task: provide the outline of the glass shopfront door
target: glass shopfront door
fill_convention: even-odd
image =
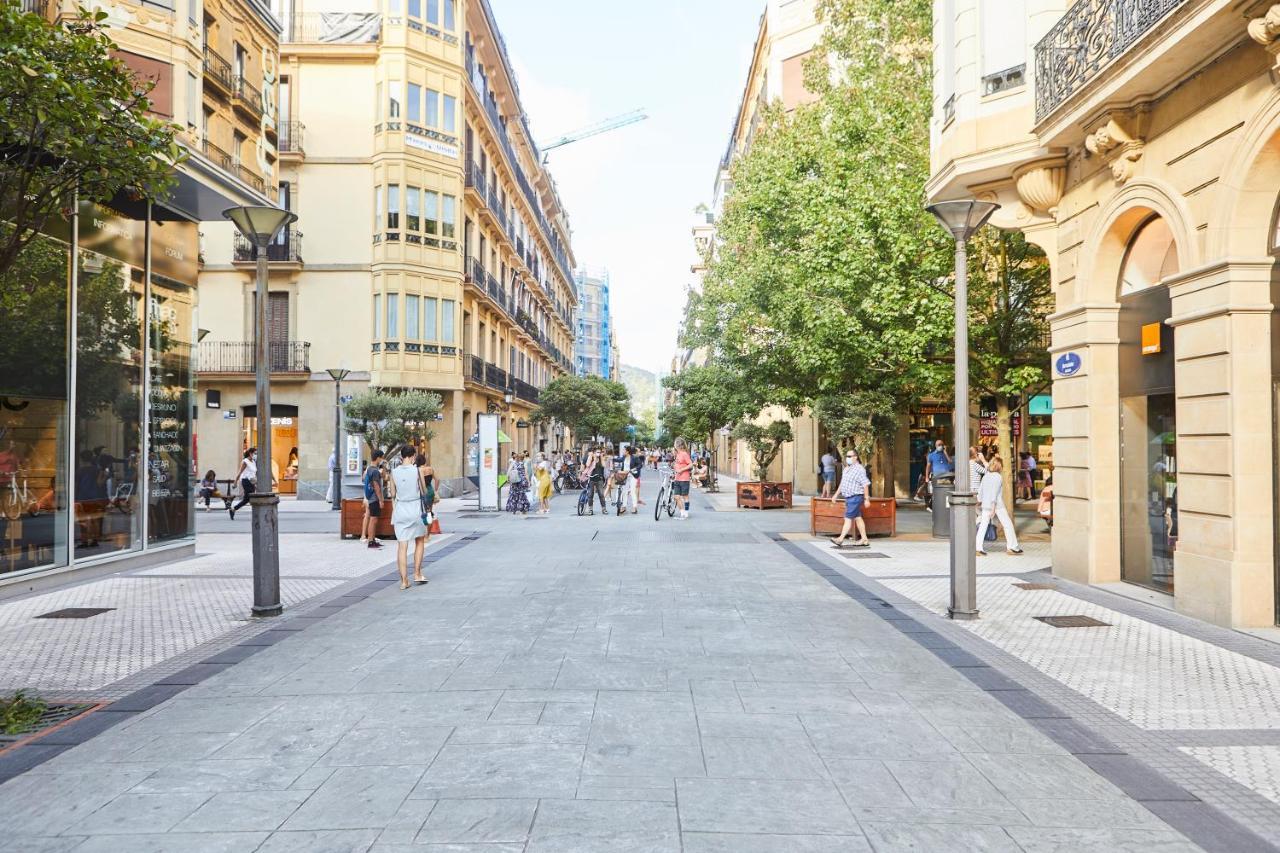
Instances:
[[[1122,576],[1125,581],[1151,587],[1170,594],[1174,593],[1174,556],[1178,535],[1177,473],[1175,401],[1173,393],[1123,398],[1121,402],[1121,476]]]

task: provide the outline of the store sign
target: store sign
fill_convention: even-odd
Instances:
[[[140,269],[144,267],[146,224],[104,206],[81,202],[78,235],[80,248],[94,252]],[[195,285],[198,273],[199,238],[197,226],[193,223],[180,221],[152,222],[151,233],[151,261],[153,273],[184,284]]]
[[[237,417],[237,413],[233,410],[228,410],[223,412],[223,420],[235,420]]]
[[[1141,327],[1141,351],[1143,355],[1147,355],[1158,354],[1162,352],[1161,337],[1162,323],[1156,322],[1145,324]]]
[[[1053,404],[1052,397],[1047,395],[1038,395],[1031,398],[1029,402],[1029,414],[1032,416],[1049,416],[1053,414]]]
[[[356,476],[360,474],[361,452],[361,440],[359,436],[349,434],[346,438],[347,443],[345,456],[344,469],[346,475]]]
[[[1083,361],[1081,356],[1074,352],[1069,352],[1061,355],[1055,360],[1055,371],[1059,377],[1070,377],[1076,375],[1081,369],[1083,365]]]
[[[461,155],[457,146],[447,144],[430,139],[424,138],[407,133],[404,139],[406,145],[455,159]]]
[[[980,403],[979,435],[983,437],[998,437],[998,415],[994,398],[983,398]],[[1022,435],[1022,410],[1010,411],[1011,428],[1012,434],[1017,437]],[[1010,409],[1014,409],[1017,405],[1017,400],[1010,400]]]

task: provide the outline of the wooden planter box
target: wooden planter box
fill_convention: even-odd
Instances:
[[[896,535],[896,500],[889,498],[873,498],[864,501],[863,518],[869,535],[886,535],[891,537]],[[838,535],[843,525],[845,505],[843,499],[836,502],[815,497],[810,502],[810,514],[811,534],[816,536],[821,534]],[[850,535],[856,535],[856,529]]]
[[[364,501],[360,498],[343,498],[341,506],[341,514],[340,537],[344,539],[349,538],[359,538],[361,534],[360,526],[364,516]],[[395,539],[395,534],[391,519],[391,508],[389,501],[383,501],[382,515],[379,519],[376,529],[378,539]]]
[[[736,486],[736,502],[738,507],[762,509],[777,508],[791,508],[793,504],[792,489],[792,484],[784,482],[754,482],[739,482]]]

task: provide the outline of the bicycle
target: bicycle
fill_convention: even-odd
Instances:
[[[27,478],[23,477],[21,491],[18,487],[18,472],[10,472],[9,492],[0,499],[0,510],[7,519],[17,521],[26,510],[32,517],[38,515],[39,509],[38,503],[33,499],[29,491]]]
[[[670,470],[665,470],[662,477],[662,481],[654,508],[654,515],[655,521],[660,520],[662,512],[665,508],[668,517],[674,517],[676,509],[674,498],[673,476]]]
[[[614,501],[617,515],[621,516],[625,514],[625,498],[629,488],[627,480],[628,474],[623,471],[617,471],[612,476],[615,495]]]

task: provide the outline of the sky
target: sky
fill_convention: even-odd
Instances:
[[[650,119],[549,152],[549,166],[569,215],[574,253],[579,264],[610,271],[612,308],[622,363],[657,372],[669,370],[694,255],[691,231],[698,203],[710,204],[718,163],[724,151],[745,81],[764,0],[658,0],[644,4],[615,0],[489,0],[518,77],[522,101],[536,141],[543,142],[611,117],[643,107]]]

